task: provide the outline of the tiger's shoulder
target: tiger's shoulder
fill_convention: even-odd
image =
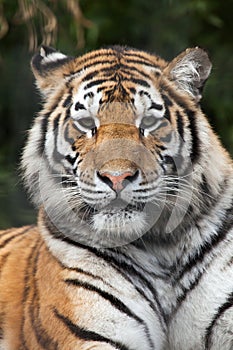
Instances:
[[[1,291],[0,296],[0,301],[3,294],[4,287],[2,290],[1,285],[5,285],[5,290],[7,289],[6,287],[9,283],[13,283],[16,290],[21,283],[16,283],[17,280],[23,279],[23,275],[25,270],[25,267],[33,254],[32,253],[33,249],[37,246],[43,242],[38,230],[37,226],[25,226],[20,228],[13,228],[5,230],[0,230],[0,287]]]
[[[13,227],[5,230],[0,230],[0,247],[1,255],[3,254],[4,250],[7,251],[12,249],[12,245],[17,245],[21,243],[25,244],[25,242],[29,243],[29,241],[35,242],[35,236],[39,237],[39,233],[38,229],[36,225],[28,225],[21,227],[17,228]]]

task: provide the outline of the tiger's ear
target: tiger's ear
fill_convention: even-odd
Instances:
[[[174,80],[178,88],[188,93],[198,102],[201,98],[202,90],[207,79],[210,73],[212,65],[210,61],[207,53],[202,49],[197,47],[195,48],[187,49],[170,62],[164,71],[166,75],[167,74]]]
[[[37,85],[43,95],[47,96],[64,78],[64,73],[68,72],[67,63],[74,59],[73,57],[67,56],[61,53],[50,47],[41,46],[39,53],[35,54],[32,59],[31,64],[32,70],[36,79]]]

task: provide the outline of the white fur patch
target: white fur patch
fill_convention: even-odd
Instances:
[[[184,57],[175,67],[171,72],[171,73],[175,78],[181,89],[186,92],[192,95],[194,95],[193,86],[193,82],[196,81],[200,80],[200,76],[198,70],[200,66],[199,62],[198,62],[194,60],[187,60],[187,57]]]
[[[46,64],[52,62],[56,62],[60,60],[65,59],[67,56],[61,53],[57,52],[51,53],[48,55],[45,54],[45,50],[42,48],[41,47],[41,51],[40,53],[43,58],[42,63],[42,64]]]

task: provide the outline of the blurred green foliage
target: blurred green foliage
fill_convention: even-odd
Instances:
[[[104,45],[119,44],[128,45],[156,53],[169,60],[187,47],[200,46],[208,50],[213,63],[213,71],[205,90],[202,106],[215,130],[217,131],[228,150],[233,154],[233,112],[232,93],[233,71],[233,43],[232,39],[233,27],[232,15],[233,7],[233,1],[205,0],[101,0],[96,1],[88,0],[42,0],[0,0],[0,7],[0,117],[0,227],[16,226],[36,221],[36,214],[30,205],[21,183],[18,169],[21,151],[26,138],[26,131],[36,113],[40,108],[39,96],[34,87],[34,83],[29,64],[33,49],[42,43],[51,45],[68,54],[77,55]]]

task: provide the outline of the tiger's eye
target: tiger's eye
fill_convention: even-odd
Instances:
[[[153,127],[157,124],[157,119],[153,116],[146,116],[144,117],[143,117],[141,121],[140,128],[145,129]]]
[[[96,127],[95,122],[95,120],[91,117],[87,117],[83,118],[78,119],[78,121],[77,121],[80,126],[86,129],[91,130],[95,128]]]

